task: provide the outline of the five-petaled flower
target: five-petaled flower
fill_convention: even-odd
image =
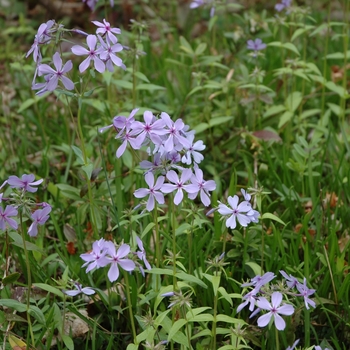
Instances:
[[[312,289],[309,289],[306,285],[306,278],[304,278],[303,284],[301,283],[297,284],[296,286],[300,294],[298,294],[296,295],[300,296],[304,297],[305,306],[308,310],[310,305],[314,308],[316,307],[316,303],[308,297],[313,294],[314,294],[316,290]]]
[[[28,232],[29,236],[33,237],[37,235],[38,231],[37,227],[39,226],[37,225],[44,225],[46,221],[47,221],[49,217],[49,213],[51,212],[51,206],[46,206],[42,209],[39,209],[34,212],[31,216],[32,219],[34,220],[29,228]]]
[[[274,292],[271,297],[271,305],[265,297],[260,297],[257,302],[258,307],[263,310],[267,310],[269,312],[259,317],[257,321],[259,327],[264,327],[269,324],[272,317],[275,325],[278,330],[284,330],[286,325],[285,320],[279,315],[292,315],[294,312],[294,307],[289,304],[285,304],[281,305],[282,299],[283,298],[282,294],[278,292]]]
[[[86,55],[88,56],[84,61],[80,63],[79,68],[80,73],[82,73],[89,67],[91,60],[94,62],[94,66],[97,71],[101,73],[105,72],[105,65],[103,61],[98,56],[103,52],[103,48],[101,46],[96,49],[97,39],[96,35],[88,35],[86,40],[89,49],[79,45],[75,45],[70,49],[75,55],[82,56]]]
[[[18,212],[18,210],[14,207],[11,205],[7,205],[5,209],[5,211],[0,205],[0,228],[1,230],[5,230],[6,228],[6,223],[11,227],[16,230],[18,227],[18,223],[13,219],[9,217],[17,216]]]
[[[81,293],[90,296],[88,295],[92,295],[96,293],[91,287],[86,287],[82,288],[82,286],[80,283],[76,282],[75,281],[74,286],[77,289],[75,290],[63,290],[63,293],[70,296],[75,296],[81,294]]]
[[[241,226],[245,227],[251,222],[251,218],[247,214],[252,208],[250,203],[246,201],[242,201],[239,205],[239,197],[235,194],[234,197],[230,196],[228,198],[228,203],[230,204],[231,208],[226,205],[219,202],[218,212],[222,215],[228,217],[226,220],[226,227],[230,227],[231,229],[235,229],[237,224],[236,223],[236,218]]]
[[[276,4],[275,6],[275,10],[279,12],[280,12],[285,9],[288,9],[291,5],[292,0],[282,0],[281,3]]]
[[[119,28],[115,28],[111,27],[110,23],[103,19],[103,23],[102,23],[98,21],[92,21],[92,23],[96,25],[99,28],[96,30],[96,34],[100,34],[102,36],[106,36],[107,43],[109,41],[114,44],[116,44],[118,40],[117,39],[115,35],[116,34],[121,34],[121,30]]]
[[[8,180],[9,181],[7,181],[11,188],[17,188],[22,189],[25,191],[31,192],[33,193],[37,191],[37,188],[32,186],[37,186],[43,182],[43,179],[42,179],[35,181],[34,182],[35,178],[34,174],[24,174],[21,179],[14,175],[10,176]]]
[[[149,212],[153,210],[155,205],[155,201],[159,203],[160,204],[164,204],[164,196],[162,192],[160,192],[160,190],[163,185],[165,180],[164,176],[159,176],[155,184],[154,176],[152,172],[148,172],[145,176],[145,180],[149,187],[148,189],[146,188],[142,188],[138,189],[134,192],[134,196],[137,198],[142,198],[147,196],[148,195],[149,197],[147,203],[146,208]]]
[[[64,75],[68,72],[74,67],[71,60],[67,61],[62,68],[62,60],[58,51],[53,56],[53,62],[56,69],[55,70],[47,64],[43,64],[39,65],[38,70],[38,75],[40,76],[45,75],[46,84],[44,88],[45,91],[54,91],[57,87],[59,79],[61,80],[64,86],[68,90],[74,90],[74,83],[67,77]],[[41,91],[36,94],[42,93],[44,91]]]
[[[262,50],[266,48],[266,44],[262,42],[262,40],[258,38],[253,41],[254,40],[248,40],[247,43],[247,49],[252,50],[253,50],[255,54],[255,56],[257,52]]]
[[[143,246],[142,240],[137,236],[136,235],[136,239],[138,247],[140,250],[136,252],[137,255],[139,259],[143,261],[147,270],[151,270],[151,266],[148,261],[146,257],[146,252]]]

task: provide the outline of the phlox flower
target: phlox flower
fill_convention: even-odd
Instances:
[[[34,42],[29,50],[26,55],[26,59],[32,52],[33,54],[33,60],[38,64],[40,63],[42,58],[41,55],[39,47],[40,44],[44,44],[49,42],[51,37],[51,33],[54,31],[50,28],[52,28],[56,21],[52,20],[47,21],[49,22],[43,23],[39,26],[36,36],[35,34],[35,37]]]
[[[37,191],[37,188],[33,186],[37,186],[43,182],[43,179],[42,179],[35,181],[34,182],[35,178],[34,174],[25,174],[23,175],[22,175],[21,179],[14,175],[11,175],[8,180],[8,184],[9,184],[11,188],[19,188],[29,192],[33,193]]]
[[[128,117],[122,116],[115,116],[113,119],[113,123],[107,126],[100,128],[99,131],[101,133],[108,129],[112,127],[116,128],[114,129],[118,132],[117,139],[123,133],[126,128],[130,129],[132,124],[135,120],[134,115],[135,117],[135,115],[139,109],[140,108],[137,108],[132,110]]]
[[[141,145],[138,141],[135,136],[137,135],[137,131],[132,130],[127,128],[125,131],[125,134],[119,137],[123,140],[123,141],[121,145],[117,150],[116,154],[117,158],[120,158],[122,156],[126,149],[128,143],[130,144],[133,149],[138,149],[142,146]]]
[[[153,172],[158,169],[162,166],[162,162],[161,155],[160,153],[157,153],[154,155],[153,162],[146,160],[141,161],[139,165],[140,165],[141,168],[147,170],[148,173],[149,171]]]
[[[117,43],[117,39],[115,35],[116,34],[121,34],[121,30],[119,28],[115,28],[111,27],[110,23],[103,19],[103,23],[102,23],[98,21],[92,21],[92,23],[96,25],[99,28],[96,30],[96,34],[100,34],[102,36],[106,36],[107,40],[115,44]]]
[[[241,287],[253,286],[259,290],[260,290],[261,287],[268,283],[276,277],[274,273],[272,272],[266,272],[265,274],[261,276],[259,275],[256,276],[251,279],[251,282],[242,284]]]
[[[11,205],[7,205],[5,209],[5,211],[0,205],[0,229],[4,231],[6,230],[6,223],[15,230],[17,230],[18,226],[18,223],[13,219],[9,217],[17,216],[18,212],[18,211],[15,207]]]
[[[99,56],[103,51],[103,47],[96,48],[97,41],[97,37],[94,35],[88,35],[86,40],[89,49],[87,49],[82,46],[78,45],[74,45],[71,50],[75,55],[82,56],[86,55],[88,56],[79,66],[79,70],[81,74],[89,67],[91,60],[94,62],[94,66],[97,71],[101,73],[105,72],[105,65]]]
[[[139,133],[137,140],[141,145],[144,141],[147,136],[154,144],[160,145],[162,142],[160,135],[163,135],[168,132],[164,129],[165,123],[163,119],[156,119],[151,111],[145,111],[143,115],[144,123],[138,121],[134,121],[131,126],[131,128]]]
[[[289,8],[291,5],[292,0],[282,0],[281,3],[276,4],[275,6],[275,10],[279,12],[280,12],[285,9]]]
[[[151,270],[151,266],[147,260],[146,256],[146,252],[143,246],[142,240],[137,236],[136,235],[136,239],[138,247],[140,250],[136,252],[137,255],[139,259],[143,261],[147,270]]]
[[[185,183],[191,178],[192,174],[192,173],[191,169],[184,169],[182,172],[180,179],[178,175],[174,170],[172,170],[168,171],[166,175],[167,179],[173,183],[168,183],[164,184],[161,188],[161,191],[165,193],[170,193],[177,190],[174,200],[175,205],[179,205],[183,199],[183,190],[184,190],[189,193],[194,193],[196,190],[192,188],[188,187],[190,186]]]
[[[184,129],[185,125],[181,119],[179,119],[173,122],[168,114],[164,112],[161,113],[161,118],[165,123],[167,128],[166,131],[167,138],[164,142],[164,148],[166,152],[170,152],[174,150],[174,147],[177,151],[181,151],[184,148],[188,149],[190,147],[190,143],[185,137],[181,135],[182,130]]]
[[[304,298],[305,306],[308,310],[310,305],[314,308],[316,307],[316,303],[308,297],[313,294],[314,294],[316,290],[312,289],[309,289],[306,285],[306,278],[304,278],[303,284],[300,283],[296,285],[297,289],[301,293],[296,295],[301,296],[305,297]]]
[[[159,203],[160,204],[164,204],[164,197],[163,193],[160,192],[160,190],[163,185],[165,180],[164,176],[159,176],[155,184],[153,172],[148,172],[145,176],[145,180],[149,187],[148,189],[146,188],[142,188],[138,189],[134,192],[134,196],[137,198],[143,198],[149,195],[149,197],[147,203],[146,208],[149,212],[153,210],[155,205],[155,201]]]
[[[80,255],[81,259],[85,261],[85,263],[81,266],[83,267],[87,266],[86,273],[87,273],[96,267],[97,268],[103,267],[107,265],[110,261],[106,258],[107,250],[107,240],[106,242],[103,238],[99,240],[94,242],[92,247],[92,251],[88,253],[84,253]]]
[[[248,192],[243,189],[241,189],[241,192],[243,196],[244,200],[249,202],[251,200],[251,196]]]
[[[189,192],[188,196],[190,199],[194,199],[197,195],[199,191],[200,194],[201,202],[206,206],[210,206],[210,196],[209,191],[212,191],[216,189],[216,184],[214,180],[210,180],[206,181],[203,178],[203,174],[202,170],[198,167],[194,167],[194,173],[191,177],[191,179],[192,185],[189,185],[188,188],[196,192],[190,193]]]
[[[219,202],[218,212],[224,216],[229,216],[226,220],[226,227],[230,227],[232,229],[236,229],[236,218],[241,226],[245,227],[251,222],[251,218],[247,214],[251,209],[251,205],[248,201],[244,201],[238,204],[240,198],[236,195],[228,197],[228,203],[230,204],[231,208],[226,205]]]
[[[314,350],[322,350],[321,346],[316,345],[314,348]],[[331,350],[327,348],[326,348],[323,350]]]
[[[107,274],[111,283],[117,280],[119,276],[119,266],[123,268],[124,270],[129,271],[133,271],[136,267],[134,262],[129,259],[123,257],[127,256],[130,252],[130,246],[126,244],[122,244],[117,251],[115,246],[112,242],[108,242],[107,250],[108,248],[108,254],[107,258],[110,265],[111,265]]]
[[[107,68],[110,72],[114,72],[113,64],[124,69],[126,69],[125,65],[123,64],[122,59],[114,54],[123,50],[123,46],[119,43],[115,43],[111,45],[112,44],[108,41],[105,43],[102,38],[98,35],[102,50],[101,49],[100,57],[105,63]]]
[[[190,7],[191,9],[200,7],[201,6],[205,6],[203,5],[209,4],[213,2],[213,0],[194,0],[190,3]],[[215,13],[215,8],[216,7],[212,6],[210,12],[210,17],[213,17]]]
[[[253,41],[254,40],[248,40],[247,43],[247,49],[251,50],[258,51],[262,50],[266,48],[266,44],[262,42],[262,40],[258,38]]]
[[[48,65],[44,64],[39,65],[38,70],[38,76],[44,75],[50,77],[46,83],[46,91],[54,91],[57,87],[59,79],[61,80],[64,86],[68,90],[74,89],[74,83],[68,78],[64,75],[72,69],[73,65],[71,60],[67,61],[62,68],[62,60],[58,51],[53,56],[53,61],[56,71]]]
[[[75,286],[76,290],[63,290],[63,293],[70,296],[75,296],[82,293],[89,296],[90,295],[92,295],[96,293],[91,287],[84,287],[83,289],[81,284],[76,282],[75,284],[74,282],[74,288]]]
[[[189,141],[190,145],[185,151],[186,152],[184,156],[182,158],[182,162],[188,165],[192,164],[192,158],[195,163],[199,164],[204,158],[204,156],[200,153],[197,151],[202,151],[207,147],[203,144],[203,140],[199,140],[194,143],[193,144],[194,138],[194,134],[188,134],[187,139]]]
[[[91,9],[89,10],[94,11],[96,5],[98,1],[99,0],[81,0]]]
[[[287,280],[286,282],[287,286],[291,289],[295,287],[300,283],[294,276],[290,275],[288,275],[285,271],[281,270],[280,271],[280,272],[285,279]]]
[[[47,221],[49,217],[49,213],[51,212],[51,206],[45,206],[43,209],[39,209],[34,212],[30,217],[34,220],[28,230],[28,235],[32,237],[36,236],[38,233],[38,228],[37,230],[38,225],[44,225],[46,221]]]
[[[245,306],[249,304],[249,310],[252,311],[254,310],[255,305],[257,298],[256,294],[259,292],[259,289],[255,288],[242,297],[245,301],[240,304],[237,308],[237,313],[241,311]]]
[[[281,305],[282,299],[283,298],[282,294],[278,292],[274,292],[271,297],[271,305],[265,297],[260,297],[257,302],[258,307],[263,310],[267,310],[269,312],[259,317],[257,321],[259,327],[264,327],[270,323],[272,317],[277,330],[284,330],[286,325],[285,320],[279,315],[292,315],[294,312],[294,308],[292,305],[286,304]]]

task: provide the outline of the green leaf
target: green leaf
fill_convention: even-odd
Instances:
[[[138,350],[139,346],[132,343],[133,344],[130,344],[128,345],[126,350]],[[146,339],[147,338],[140,340],[142,341]],[[141,333],[143,333],[147,331],[147,330],[143,332]],[[150,328],[149,328],[149,329],[153,330]]]
[[[22,236],[17,233],[18,232],[10,231],[8,234],[13,240],[14,241],[10,243],[23,249],[24,249]],[[30,242],[26,241],[25,240],[26,249],[32,251],[36,251],[42,254],[45,254],[45,252],[34,244]]]
[[[195,55],[198,56],[202,54],[206,49],[207,48],[207,44],[205,43],[200,43],[197,47],[195,51]]]
[[[24,304],[23,304],[16,300],[12,299],[0,299],[0,305],[10,308],[11,308],[19,312],[24,312],[27,310],[27,306]]]
[[[147,83],[150,83],[149,79],[144,74],[140,72],[135,72],[135,76],[141,80]]]
[[[80,191],[76,188],[72,186],[65,184],[56,184],[57,188],[59,188],[63,196],[77,201],[81,201],[80,195]]]
[[[264,113],[263,118],[267,118],[271,116],[285,111],[286,109],[287,108],[283,105],[276,105],[272,106]]]
[[[208,275],[210,274],[203,273],[203,276],[212,284],[214,293],[214,296],[217,296],[218,290],[220,283],[220,275]]]
[[[286,224],[279,218],[275,215],[271,213],[264,213],[261,217],[262,220],[266,219],[270,219],[278,222],[285,226]]]
[[[239,86],[239,89],[249,89],[263,91],[272,92],[274,91],[270,88],[264,85],[258,84],[259,85],[250,83],[248,84],[244,84]]]
[[[308,25],[302,28],[298,28],[293,34],[291,38],[291,41],[293,41],[301,35],[309,31],[315,27],[311,25]]]
[[[185,319],[179,319],[173,324],[168,334],[168,341],[170,341],[174,336],[187,322]]]
[[[85,165],[81,167],[82,169],[86,174],[88,179],[91,179],[91,177],[93,169],[93,164],[89,163],[91,164]]]
[[[336,93],[341,97],[346,99],[347,97],[348,99],[349,95],[345,89],[342,86],[338,85],[331,81],[328,81],[325,85],[328,89]]]
[[[345,55],[344,52],[337,52],[335,53],[329,54],[324,58],[329,59],[339,59],[343,60],[345,59]],[[350,58],[350,49],[348,52],[347,50],[346,56],[349,60]]]
[[[216,318],[216,322],[222,322],[234,324],[239,324],[243,325],[246,323],[243,320],[234,318],[230,316],[222,314],[218,314]]]
[[[73,145],[71,147],[73,151],[77,157],[79,162],[79,164],[83,164],[85,163],[84,160],[83,154],[81,150],[77,147]]]
[[[192,275],[190,275],[182,271],[177,273],[176,272],[176,277],[184,281],[194,283],[201,286],[202,287],[206,289],[207,289],[207,285],[200,279]]]
[[[294,115],[293,113],[289,111],[286,111],[281,115],[280,120],[278,126],[278,128],[280,128],[285,125],[285,124],[291,120]]]
[[[74,343],[72,339],[68,336],[67,335],[63,335],[61,336],[63,341],[65,345],[68,349],[69,350],[74,350]]]
[[[64,293],[63,295],[62,291],[55,287],[51,286],[47,284],[41,283],[33,283],[33,287],[34,286],[48,292],[56,295],[63,299],[64,299]]]
[[[5,286],[12,283],[16,282],[21,275],[20,273],[16,272],[14,273],[13,273],[9,275],[2,279],[3,286],[4,284]]]
[[[227,122],[232,121],[234,117],[232,116],[224,116],[222,117],[216,117],[209,120],[209,126],[212,127],[217,125],[221,125]]]
[[[139,84],[136,88],[136,90],[146,90],[150,91],[161,90],[165,90],[165,88],[164,87],[153,84]]]
[[[113,79],[112,82],[115,86],[122,88],[131,90],[133,89],[133,85],[132,83],[128,81],[120,80]]]
[[[246,262],[245,265],[249,266],[252,270],[255,276],[259,275],[263,275],[262,274],[263,271],[262,271],[260,266],[254,262],[249,261],[251,262]]]
[[[44,324],[46,323],[46,320],[44,315],[41,309],[34,305],[30,305],[29,308],[28,313],[36,319],[39,323]]]
[[[293,113],[294,113],[299,106],[303,98],[302,94],[300,92],[296,91],[295,91],[288,96],[285,103],[286,109]]]
[[[180,49],[189,54],[193,56],[194,54],[195,56],[195,54],[191,46],[186,39],[182,36],[180,36]]]
[[[225,300],[229,303],[232,308],[233,305],[232,300],[230,296],[225,289],[226,288],[220,287],[218,289],[219,292]]]
[[[300,54],[298,50],[294,44],[290,43],[283,43],[279,42],[275,41],[277,42],[272,42],[268,44],[267,45],[267,46],[278,47],[284,48],[291,51],[295,53],[299,56],[300,56]]]

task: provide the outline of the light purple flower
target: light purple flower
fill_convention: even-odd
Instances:
[[[108,129],[112,127],[114,127],[118,134],[116,137],[119,137],[123,132],[126,128],[130,129],[132,124],[135,120],[134,115],[135,117],[135,115],[139,109],[140,108],[136,108],[131,111],[131,112],[128,117],[122,116],[115,116],[113,119],[113,123],[107,126],[100,128],[99,131],[101,133]]]
[[[145,180],[149,187],[148,189],[146,188],[142,188],[138,189],[134,192],[134,196],[137,198],[143,198],[147,196],[148,195],[149,197],[147,203],[146,208],[149,212],[153,210],[155,205],[155,201],[159,203],[160,204],[164,204],[164,194],[159,191],[163,185],[165,180],[164,176],[159,176],[155,184],[154,181],[154,176],[152,172],[148,172],[145,176]]]
[[[191,180],[192,184],[187,187],[191,189],[196,192],[191,193],[190,192],[188,196],[190,199],[194,199],[197,195],[199,191],[200,194],[201,201],[205,206],[209,206],[211,202],[210,201],[210,196],[209,191],[212,191],[216,189],[216,185],[215,181],[211,180],[205,181],[203,178],[203,174],[202,170],[198,167],[194,168],[195,173],[191,176]]]
[[[249,306],[249,310],[252,311],[253,311],[255,306],[256,300],[257,299],[256,295],[259,291],[259,289],[255,288],[242,297],[245,301],[238,306],[237,309],[237,313],[241,311],[246,305],[250,304]]]
[[[301,339],[297,339],[293,344],[292,347],[288,346],[286,350],[294,350],[295,348],[298,344],[300,340]]]
[[[95,69],[102,74],[105,70],[105,65],[101,59],[100,60],[99,55],[103,52],[103,48],[102,47],[96,48],[97,41],[97,37],[94,35],[88,35],[86,40],[89,50],[79,45],[74,45],[71,49],[71,50],[75,55],[82,56],[86,55],[88,56],[79,66],[79,70],[81,74],[83,72],[89,67],[91,60],[93,60]]]
[[[28,233],[29,236],[33,237],[37,235],[38,231],[37,226],[40,225],[44,225],[45,223],[49,218],[49,214],[51,211],[51,206],[46,206],[42,209],[39,209],[34,212],[30,217],[34,220],[29,228]]]
[[[44,44],[49,42],[51,37],[51,33],[54,31],[50,28],[52,28],[56,21],[52,20],[47,21],[49,22],[43,23],[39,26],[36,36],[35,34],[35,37],[34,42],[29,50],[26,55],[26,59],[32,52],[33,54],[33,60],[38,64],[40,63],[42,58],[41,55],[39,47],[40,44]]]
[[[184,169],[182,173],[180,179],[177,173],[173,170],[168,171],[166,175],[167,178],[172,184],[167,183],[162,186],[161,191],[165,193],[170,193],[176,190],[177,190],[177,192],[174,198],[174,201],[175,205],[179,205],[183,199],[183,190],[184,190],[189,193],[194,193],[195,189],[188,187],[190,186],[185,183],[191,178],[192,174],[192,173],[191,169]]]
[[[294,276],[290,275],[288,275],[285,271],[281,270],[280,271],[280,272],[285,279],[287,280],[286,282],[287,286],[291,289],[295,287],[300,283]]]
[[[272,317],[275,325],[278,330],[284,330],[286,325],[285,320],[279,315],[292,315],[294,312],[294,307],[288,304],[284,304],[280,306],[283,297],[281,293],[277,292],[274,292],[271,297],[271,305],[265,297],[260,297],[257,302],[258,307],[263,310],[268,310],[269,312],[259,317],[257,321],[259,327],[264,327],[269,324]]]
[[[146,252],[143,246],[142,240],[137,236],[136,235],[136,239],[138,247],[140,250],[136,252],[137,255],[139,259],[143,261],[147,270],[151,270],[152,268],[148,261],[147,260],[146,256]]]
[[[187,137],[188,142],[189,141],[190,145],[186,150],[185,154],[182,158],[182,162],[188,165],[190,165],[193,157],[194,162],[198,164],[204,159],[204,156],[200,153],[197,151],[203,151],[206,147],[203,143],[202,139],[193,143],[194,139],[194,134],[189,134]]]
[[[138,149],[142,146],[141,145],[138,141],[135,136],[137,135],[137,131],[132,130],[127,128],[125,131],[125,134],[119,137],[123,140],[123,141],[121,145],[117,150],[116,154],[117,158],[120,158],[122,156],[126,149],[128,142],[133,149]]]
[[[259,290],[260,290],[261,287],[268,283],[276,277],[274,273],[272,272],[266,272],[263,276],[258,275],[252,278],[250,283],[245,283],[240,286],[242,287],[253,286]]]
[[[63,293],[70,296],[75,296],[82,293],[89,296],[90,295],[92,295],[96,293],[91,287],[84,287],[83,289],[81,284],[76,282],[74,285],[76,289],[77,290],[63,290]]]
[[[115,35],[116,34],[121,34],[121,30],[119,28],[115,28],[111,27],[110,23],[103,19],[103,23],[102,23],[98,21],[92,21],[92,23],[96,25],[99,28],[96,30],[96,34],[100,34],[102,36],[106,36],[107,40],[115,44],[117,43],[117,39]]]
[[[37,188],[36,188],[32,186],[37,186],[43,182],[43,178],[37,181],[33,181],[35,180],[35,176],[32,174],[26,175],[28,174],[24,174],[21,179],[16,176],[13,175],[9,177],[8,182],[11,188],[17,188],[24,189],[24,191],[27,191],[33,193],[37,191]]]
[[[15,220],[10,218],[10,217],[17,216],[18,212],[18,211],[15,207],[11,205],[7,205],[5,209],[5,211],[0,205],[0,229],[4,231],[6,230],[6,223],[15,230],[17,230],[18,226],[18,224]]]
[[[228,216],[226,223],[226,227],[230,227],[232,229],[236,229],[236,218],[241,226],[245,227],[251,222],[251,218],[246,214],[252,209],[250,203],[246,201],[242,201],[239,205],[239,197],[235,194],[234,197],[230,196],[228,197],[228,201],[231,207],[231,208],[226,205],[219,202],[218,212],[224,216]]]
[[[185,126],[185,125],[181,119],[179,119],[173,122],[168,114],[162,111],[161,116],[167,127],[166,132],[168,136],[164,143],[164,148],[166,152],[170,152],[174,150],[180,151],[184,148],[188,149],[190,146],[190,142],[183,136],[181,134]]]
[[[266,44],[262,42],[262,40],[258,38],[253,41],[254,40],[248,40],[247,43],[247,49],[255,51],[259,51],[262,50],[266,48]]]
[[[130,251],[130,246],[126,244],[122,244],[116,252],[115,246],[112,242],[108,242],[108,254],[111,255],[107,257],[111,266],[108,272],[108,277],[111,283],[117,280],[119,276],[119,266],[126,271],[133,271],[136,267],[134,262],[129,259],[124,259],[124,257],[128,255]]]
[[[154,155],[153,162],[146,160],[141,161],[139,165],[143,169],[153,172],[158,169],[162,166],[162,161],[161,154],[159,153],[157,153]]]
[[[38,70],[38,76],[45,75],[49,76],[49,80],[46,83],[46,91],[54,91],[57,87],[59,79],[61,80],[64,86],[68,90],[74,89],[74,83],[68,78],[64,75],[72,69],[73,65],[71,60],[67,61],[62,68],[62,60],[58,51],[53,56],[53,61],[56,71],[48,65],[44,64],[39,65]]]
[[[106,258],[107,250],[107,243],[103,238],[99,240],[94,242],[92,248],[93,248],[91,252],[89,253],[84,253],[80,255],[81,259],[85,261],[85,263],[81,266],[83,267],[88,266],[86,270],[86,274],[87,273],[96,267],[97,268],[103,267],[107,265],[110,261]]]
[[[81,0],[91,9],[89,10],[94,11],[96,5],[98,1],[99,0]]]
[[[114,72],[113,64],[125,70],[126,68],[122,61],[123,60],[114,54],[123,50],[123,46],[118,43],[114,43],[113,45],[109,42],[110,41],[104,42],[102,38],[98,35],[98,36],[102,49],[100,54],[100,58],[105,62],[107,68],[110,72]]]
[[[142,144],[147,136],[154,144],[159,145],[163,142],[160,136],[165,134],[168,132],[164,129],[165,123],[163,119],[156,119],[151,111],[145,111],[143,115],[144,123],[138,121],[134,121],[131,126],[131,128],[139,133],[139,135],[137,138],[139,143]]]
[[[292,0],[282,0],[281,3],[276,4],[275,6],[275,10],[279,12],[280,12],[285,9],[289,8],[291,5]]]
[[[303,284],[300,283],[296,285],[297,288],[300,293],[301,294],[296,294],[299,296],[303,296],[306,308],[309,309],[309,305],[310,305],[314,308],[316,307],[316,303],[308,297],[313,294],[314,294],[316,290],[312,289],[309,289],[306,285],[306,278],[304,278]]]

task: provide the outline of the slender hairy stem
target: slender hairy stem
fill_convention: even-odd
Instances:
[[[27,308],[27,319],[30,333],[33,347],[35,347],[35,341],[32,326],[31,320],[29,312],[30,306],[30,295],[32,282],[31,279],[31,271],[30,266],[29,255],[28,251],[26,247],[26,243],[24,229],[23,223],[22,210],[20,210],[19,213],[21,231],[21,235],[23,244],[23,246],[27,268],[27,296],[26,300]]]
[[[126,292],[128,305],[129,315],[132,329],[132,333],[134,342],[134,344],[138,345],[137,340],[136,336],[137,336],[134,319],[132,308],[132,303],[131,299],[130,290],[129,277],[127,272],[125,270],[124,272],[124,277],[126,285]]]

